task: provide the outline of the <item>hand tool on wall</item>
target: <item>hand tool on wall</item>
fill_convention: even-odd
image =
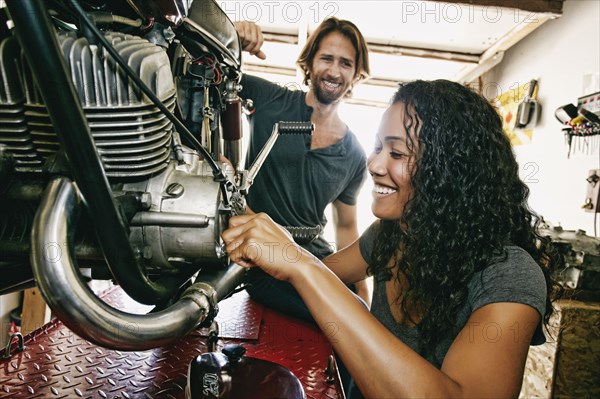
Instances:
[[[541,106],[537,100],[537,91],[538,83],[536,79],[531,79],[527,92],[523,100],[519,105],[517,111],[517,116],[515,122],[515,128],[520,129],[535,126],[541,110]]]

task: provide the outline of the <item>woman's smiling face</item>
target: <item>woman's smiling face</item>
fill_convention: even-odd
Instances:
[[[384,220],[396,220],[400,219],[406,204],[412,196],[413,190],[411,178],[414,171],[416,148],[416,137],[409,138],[405,125],[405,105],[399,102],[392,105],[386,110],[383,116],[377,133],[375,147],[368,160],[368,170],[374,182],[372,212],[378,218]],[[417,116],[415,114],[413,120],[415,124]]]

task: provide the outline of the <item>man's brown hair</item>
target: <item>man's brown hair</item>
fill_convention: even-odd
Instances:
[[[367,43],[359,30],[352,22],[346,20],[342,20],[335,17],[330,17],[322,22],[310,36],[307,42],[298,57],[297,64],[304,72],[304,84],[307,85],[310,79],[310,70],[315,55],[319,48],[321,41],[328,35],[334,32],[338,32],[350,40],[356,52],[355,68],[356,68],[354,77],[356,83],[368,78],[370,74],[370,70]]]

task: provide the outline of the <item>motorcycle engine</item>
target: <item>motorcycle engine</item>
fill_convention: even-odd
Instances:
[[[55,315],[75,333],[103,347],[126,350],[144,350],[169,344],[216,316],[217,302],[233,292],[243,280],[245,269],[229,262],[220,237],[230,214],[245,212],[245,192],[238,187],[246,172],[219,161],[225,153],[233,165],[240,165],[241,144],[240,43],[235,27],[214,0],[171,1],[7,0],[7,9],[0,7],[0,254],[0,295],[36,285]],[[91,292],[82,275],[94,279],[113,279],[133,299],[156,308],[146,315],[131,314],[109,306]]]
[[[170,121],[122,70],[103,47],[98,45],[80,30],[56,29],[56,36],[70,77],[84,111],[98,155],[121,211],[129,222],[131,244],[141,257],[150,275],[162,275],[212,265],[224,266],[227,259],[222,250],[220,235],[227,221],[227,213],[220,209],[222,192],[211,168],[199,153],[186,146]],[[29,232],[40,194],[49,180],[58,175],[70,176],[69,165],[33,75],[16,38],[11,35],[0,41],[0,119],[0,180],[4,188],[0,193],[0,204],[3,210],[0,220],[0,246],[6,260],[25,260],[28,256]],[[168,26],[157,24],[152,28],[132,35],[131,28],[105,30],[104,35],[121,57],[169,110],[182,118],[186,126],[200,137],[204,135],[202,127],[218,132],[219,115],[224,109],[225,87],[234,87],[239,72],[212,53],[210,46],[195,42],[194,55],[190,54]],[[78,228],[77,257],[87,259],[96,278],[108,277],[92,232],[83,225]],[[15,282],[7,283],[1,290],[11,290]],[[219,148],[219,137],[213,139],[216,154]],[[200,61],[210,59],[211,66]]]

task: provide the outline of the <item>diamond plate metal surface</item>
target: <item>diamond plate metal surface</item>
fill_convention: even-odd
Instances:
[[[104,349],[78,337],[56,319],[25,337],[26,351],[14,354],[10,360],[0,360],[0,398],[115,398],[184,398],[188,365],[194,357],[206,351],[205,339],[201,330],[195,331],[173,345],[148,351],[126,352]],[[247,355],[275,362],[289,368],[302,382],[307,398],[339,398],[343,395],[337,380],[332,384],[327,384],[324,370],[332,347],[319,330],[313,326],[262,307],[249,299],[245,293],[239,293],[227,300],[233,303],[221,308],[222,324],[236,326],[229,331],[245,337],[256,333],[256,339],[220,339],[219,346],[231,343],[239,343],[247,348]],[[107,292],[103,299],[114,306],[125,307],[131,312],[137,311],[120,289]],[[238,314],[249,311],[251,317]]]
[[[249,342],[243,345],[247,348],[247,355],[272,361],[288,368],[299,378],[304,388],[307,398],[343,398],[342,390],[337,379],[333,384],[327,384],[325,372],[327,365],[327,359],[332,352],[330,343],[319,329],[310,324],[288,316],[283,315],[265,307],[259,337],[256,343]]]
[[[235,295],[218,303],[219,311],[216,320],[219,324],[219,337],[224,338],[254,340],[258,339],[263,312],[263,307],[252,301],[246,291],[241,291]],[[203,336],[208,336],[208,329],[201,330]]]

